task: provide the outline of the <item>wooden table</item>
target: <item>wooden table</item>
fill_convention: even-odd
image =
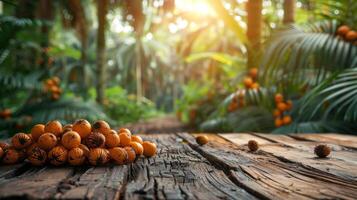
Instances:
[[[164,134],[142,135],[146,139],[155,140],[158,144],[159,149],[158,156],[151,158],[140,158],[133,164],[124,166],[80,167],[76,168],[68,166],[58,168],[54,167],[32,167],[27,163],[0,167],[0,198],[71,199],[203,199],[330,199],[357,199],[357,137],[344,135],[330,134],[321,135],[317,134],[291,135],[272,135],[252,133],[248,134],[209,134],[210,142],[204,146],[198,146],[194,139],[194,135],[185,133],[177,134]],[[323,159],[316,158],[313,152],[314,146],[321,143],[327,143],[331,146],[333,151],[329,158]],[[259,142],[260,148],[256,153],[249,152],[246,144],[249,139],[254,139]]]

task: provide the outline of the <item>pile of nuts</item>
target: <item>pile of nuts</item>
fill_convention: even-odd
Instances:
[[[72,124],[68,124],[64,126],[58,121],[51,121],[46,124],[38,124],[32,127],[30,134],[20,133],[15,134],[11,139],[11,145],[0,141],[0,160],[5,164],[15,164],[25,160],[29,161],[32,165],[41,166],[49,163],[55,166],[59,166],[68,163],[74,166],[79,166],[84,164],[101,165],[111,162],[120,165],[134,162],[141,155],[148,157],[154,156],[157,152],[157,148],[155,143],[148,141],[143,141],[141,137],[136,135],[132,135],[129,129],[122,128],[117,131],[111,129],[108,123],[101,120],[97,121],[91,125],[86,119],[79,119]]]

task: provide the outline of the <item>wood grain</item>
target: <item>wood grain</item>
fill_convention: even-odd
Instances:
[[[310,141],[314,141],[322,143],[336,144],[342,146],[355,149],[357,150],[357,136],[338,134],[333,134],[329,133],[331,134],[296,134],[290,135],[293,137],[297,139]]]
[[[156,157],[148,159],[143,159],[139,160],[132,165],[129,171],[129,177],[125,192],[125,199],[214,199],[255,199],[254,197],[230,181],[223,171],[217,169],[209,163],[206,159],[196,152],[174,135],[156,135],[146,139],[155,140],[159,145],[159,153]]]
[[[255,152],[249,152],[246,145],[238,145],[230,143],[227,140],[216,135],[209,135],[210,141],[208,145],[200,146],[196,144],[192,135],[186,134],[178,134],[189,143],[191,147],[199,152],[212,163],[216,163],[219,166],[229,170],[225,172],[230,175],[232,180],[251,193],[263,199],[327,199],[331,198],[352,199],[357,195],[357,185],[340,177],[327,173],[286,160],[279,159],[273,155],[262,150]],[[279,144],[270,143],[267,140],[265,145],[261,145],[263,149],[269,146],[278,146]]]

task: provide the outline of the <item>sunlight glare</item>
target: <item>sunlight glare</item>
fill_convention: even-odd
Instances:
[[[179,0],[181,1],[176,1],[176,8],[179,10],[187,12],[194,13],[200,15],[212,15],[214,12],[210,5],[207,1],[200,0],[200,1],[195,0],[197,1]]]

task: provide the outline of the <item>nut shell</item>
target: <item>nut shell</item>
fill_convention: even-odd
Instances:
[[[13,148],[9,148],[7,149],[6,149],[3,157],[2,162],[6,164],[15,164],[19,162],[22,158],[23,156],[21,151],[20,153],[20,151]]]
[[[45,130],[45,125],[41,124],[36,124],[36,125],[32,127],[31,132],[32,137],[34,141],[37,141],[40,136],[45,133],[44,128]]]
[[[92,133],[85,139],[85,142],[88,148],[99,148],[104,147],[105,143],[106,139],[105,141],[105,137],[102,133],[96,132]]]
[[[29,160],[31,164],[37,166],[41,166],[45,164],[47,159],[47,152],[43,150],[36,146],[33,148],[32,148],[30,152],[27,153],[29,154],[27,159]]]
[[[200,145],[204,145],[208,143],[208,137],[205,135],[201,135],[196,137],[196,142]]]
[[[131,163],[135,161],[136,157],[136,153],[134,149],[131,147],[124,147],[124,149],[127,153],[128,156],[127,163]]]
[[[31,137],[28,135],[24,133],[18,133],[14,135],[11,140],[12,144],[13,147],[17,149],[22,149],[27,147],[31,145],[32,143]]]
[[[37,142],[37,145],[42,149],[46,151],[48,151],[55,147],[57,143],[57,138],[54,134],[50,133],[45,133],[43,134],[39,137],[39,138]]]
[[[77,147],[81,144],[81,138],[79,134],[77,132],[73,131],[69,131],[64,134],[63,135],[61,141],[62,145],[69,150],[70,150]]]
[[[111,130],[109,124],[106,122],[102,120],[98,120],[100,121],[96,121],[93,125],[92,128],[92,132],[98,132],[104,134],[110,133],[108,132]]]
[[[87,137],[91,132],[92,128],[91,124],[86,120],[84,119],[80,119],[78,120],[73,123],[73,128],[72,126],[73,131],[77,132],[81,137],[83,139]]]
[[[259,149],[259,145],[257,141],[253,140],[249,140],[248,142],[248,146],[249,150],[253,152],[258,150]]]
[[[157,149],[156,144],[148,141],[147,141],[143,142],[144,153],[143,151],[144,156],[149,157],[151,157],[155,155],[157,151]]]
[[[78,166],[83,164],[85,160],[85,156],[84,151],[80,148],[79,147],[71,149],[68,153],[68,160],[69,164],[74,166]]]
[[[113,161],[118,165],[122,165],[126,163],[128,159],[128,155],[126,150],[120,147],[115,147],[110,149],[109,150],[110,156]]]
[[[317,145],[314,150],[314,151],[317,156],[321,158],[325,158],[331,153],[331,149],[330,147],[326,145],[320,144],[321,145]]]
[[[139,143],[137,142],[130,142],[130,145],[134,150],[136,154],[137,155],[139,156],[143,154],[144,150],[143,146]]]
[[[120,138],[118,134],[117,135],[116,131],[112,130],[107,134],[105,134],[105,143],[106,147],[111,148],[118,147],[120,144]]]
[[[59,121],[55,120],[48,122],[45,126],[45,132],[47,132],[52,133],[58,137],[60,137],[62,135],[63,129],[62,125]]]
[[[90,164],[95,166],[97,165],[101,165],[105,164],[108,160],[109,159],[108,156],[107,152],[104,149],[100,148],[93,148],[95,149],[91,149],[89,153],[89,157],[88,160]]]
[[[56,146],[48,153],[48,157],[49,161],[52,165],[59,166],[65,164],[67,160],[68,152],[66,148],[62,146]]]
[[[143,144],[143,141],[141,137],[137,135],[132,135],[131,137],[131,141],[141,143],[139,144]]]

